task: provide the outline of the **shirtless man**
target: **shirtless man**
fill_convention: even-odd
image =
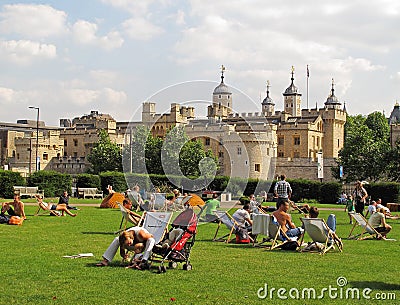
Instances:
[[[290,207],[289,203],[286,201],[287,202],[282,202],[279,206],[277,211],[275,211],[272,215],[274,216],[281,227],[283,231],[289,237],[293,237],[298,238],[304,231],[304,229],[295,226],[291,219],[291,216],[287,213]]]
[[[24,203],[20,200],[20,196],[18,195],[14,195],[14,201],[12,202],[3,203],[2,206],[1,212],[2,214],[6,212],[11,216],[19,216],[24,219],[26,219],[25,213],[24,210]],[[10,207],[12,206],[15,208],[14,209]]]

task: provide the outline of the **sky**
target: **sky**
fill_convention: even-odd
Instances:
[[[139,120],[142,102],[155,101],[158,114],[168,111],[171,103],[191,104],[196,106],[196,114],[203,117],[206,113],[206,105],[212,98],[212,91],[220,81],[221,64],[225,66],[224,82],[234,90],[233,110],[240,113],[261,111],[261,101],[266,95],[266,82],[270,82],[270,96],[276,104],[275,110],[283,110],[283,93],[290,84],[291,72],[294,66],[294,82],[302,96],[302,108],[322,107],[330,91],[333,78],[335,94],[351,115],[383,111],[389,116],[396,101],[400,99],[400,34],[400,0],[338,0],[332,1],[298,0],[217,0],[130,0],[0,1],[0,121],[14,123],[19,119],[36,119],[36,110],[27,108],[31,106],[40,107],[40,119],[50,126],[58,126],[60,118],[75,118],[95,110],[109,114],[118,121]],[[307,64],[310,69],[307,80]]]

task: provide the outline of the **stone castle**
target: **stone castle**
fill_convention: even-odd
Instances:
[[[275,103],[270,97],[270,87],[268,83],[265,97],[261,104],[261,112],[235,114],[233,110],[234,97],[232,91],[224,82],[224,68],[222,68],[220,84],[212,91],[212,102],[207,108],[207,117],[203,119],[196,118],[194,108],[172,103],[169,113],[156,114],[156,103],[147,101],[142,104],[142,120],[138,122],[117,122],[108,114],[102,114],[97,111],[72,119],[60,119],[60,127],[50,127],[41,122],[37,126],[35,121],[19,120],[16,124],[8,123],[0,123],[0,162],[3,167],[28,175],[37,168],[75,174],[85,172],[90,165],[86,158],[93,146],[98,140],[98,130],[103,129],[107,131],[111,139],[121,147],[129,143],[132,130],[141,125],[147,126],[154,136],[164,137],[168,131],[175,126],[184,126],[187,135],[192,139],[199,139],[204,145],[205,149],[211,149],[218,158],[219,164],[219,174],[234,177],[272,179],[278,174],[284,173],[290,178],[301,178],[315,180],[322,178],[326,181],[332,180],[331,167],[344,143],[344,125],[346,121],[346,109],[335,95],[333,79],[330,91],[323,108],[301,109],[301,94],[295,84],[294,71],[292,67],[290,83],[283,93],[283,110],[279,111],[275,110]],[[391,130],[391,139],[392,145],[400,136],[400,110],[397,102],[389,119]]]

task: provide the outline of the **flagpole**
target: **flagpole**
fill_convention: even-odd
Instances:
[[[307,64],[307,109],[309,109],[309,68]]]

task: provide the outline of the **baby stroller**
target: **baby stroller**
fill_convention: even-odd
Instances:
[[[166,273],[166,268],[163,263],[168,262],[169,268],[176,268],[179,263],[183,263],[183,270],[191,270],[192,266],[190,263],[190,256],[191,250],[195,242],[195,238],[197,231],[198,220],[203,210],[202,208],[197,216],[192,208],[188,207],[178,215],[171,225],[173,229],[181,229],[179,234],[172,243],[166,248],[161,245],[156,245],[153,249],[154,260],[151,261],[155,262],[158,257],[160,264],[158,268],[158,273]]]

